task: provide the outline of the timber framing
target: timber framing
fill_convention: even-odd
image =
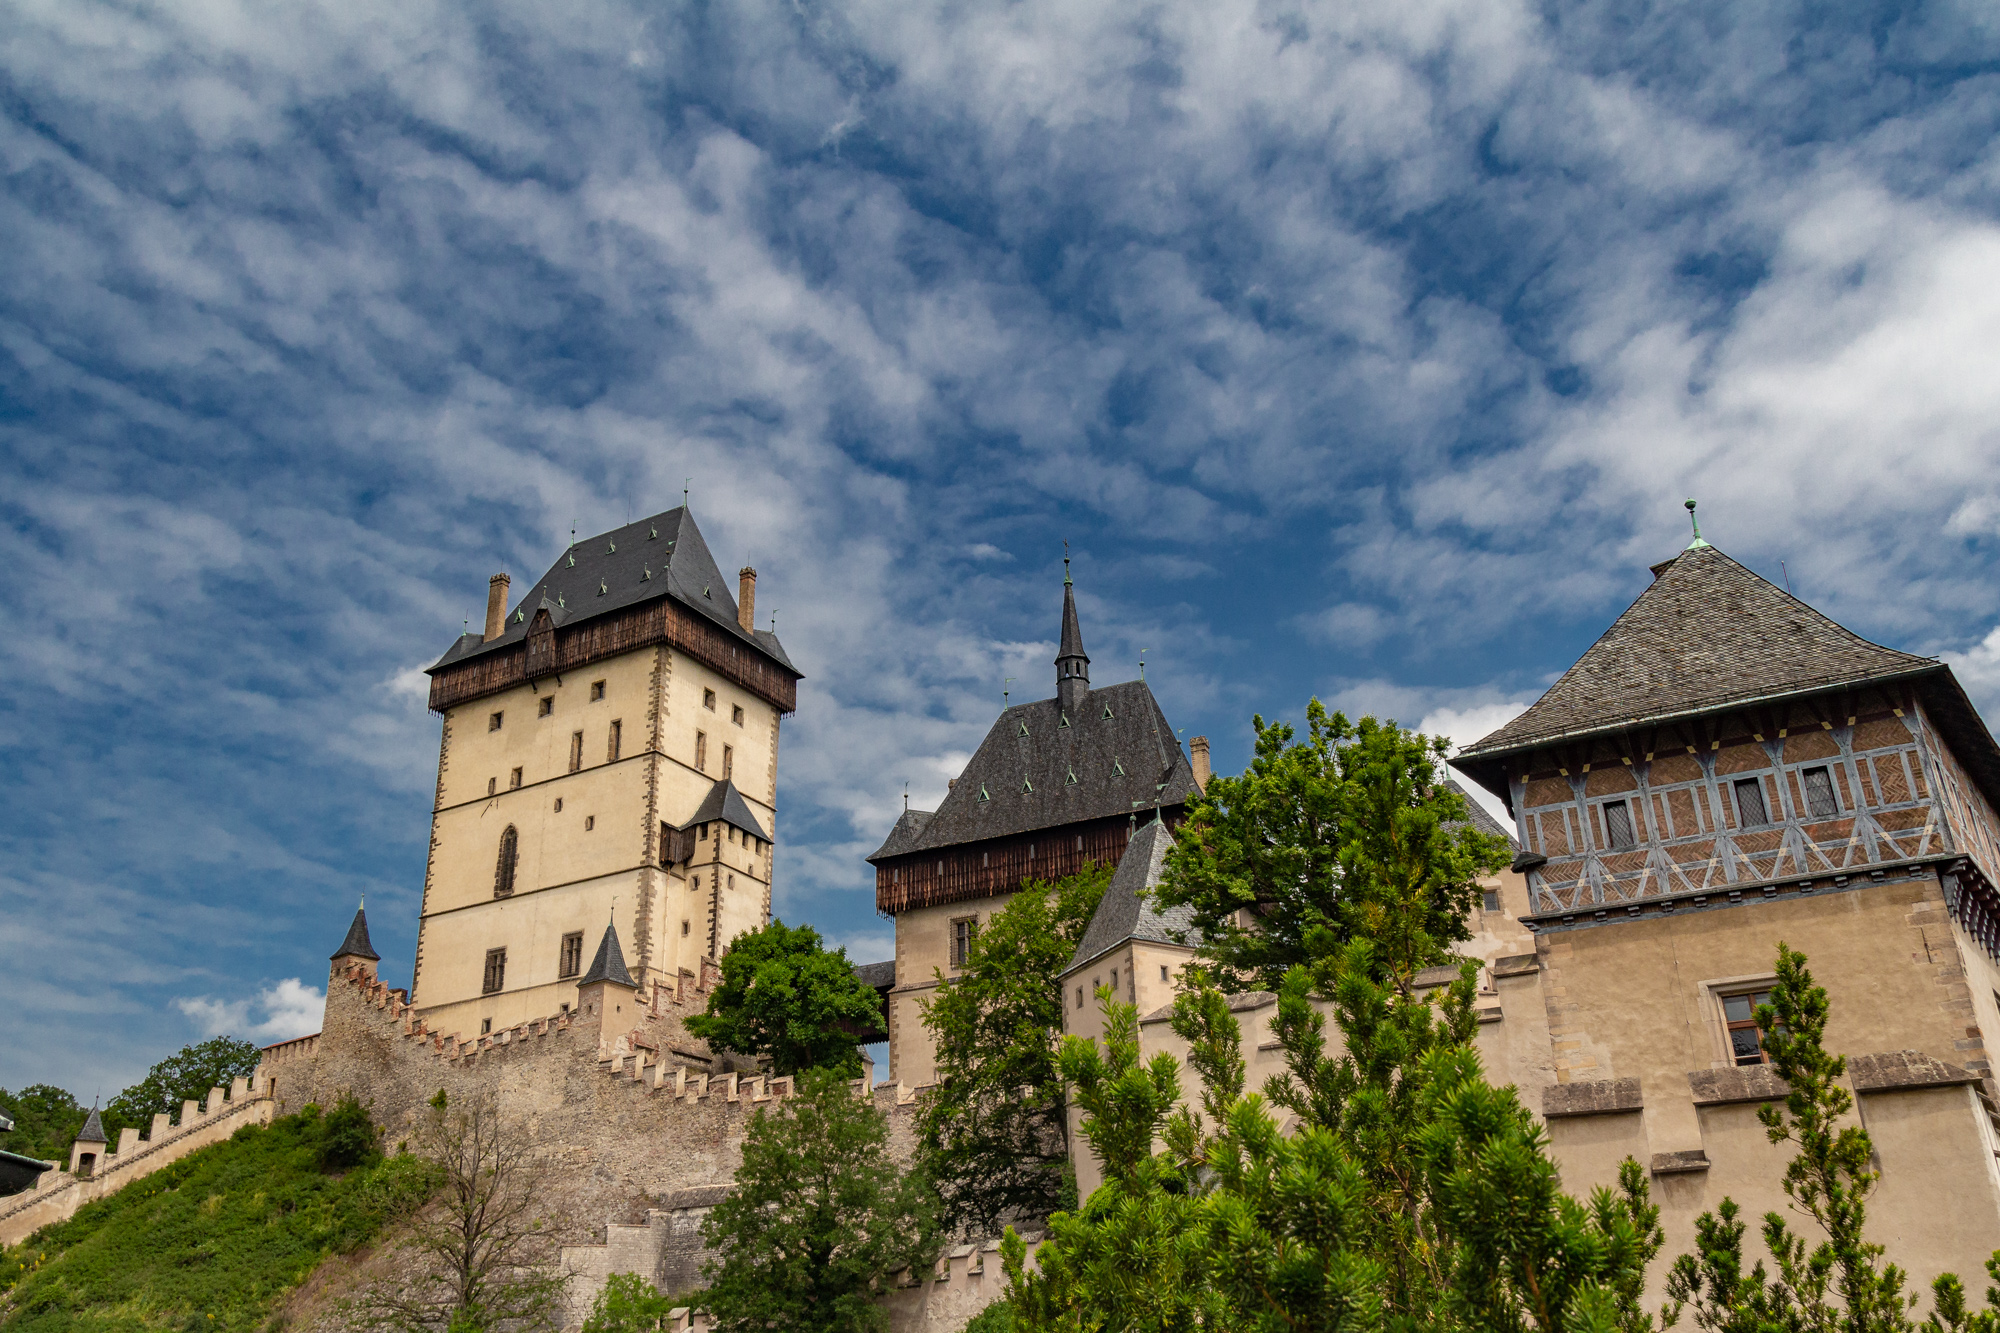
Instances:
[[[1134,817],[1119,815],[886,858],[877,863],[877,912],[892,915],[914,909],[1012,894],[1029,880],[1053,881],[1080,871],[1087,862],[1116,867],[1133,834]],[[1178,823],[1178,807],[1160,812],[1165,823]]]
[[[665,597],[569,627],[554,626],[542,634],[530,634],[526,643],[439,668],[431,678],[429,709],[440,713],[465,702],[570,671],[641,648],[660,645],[681,651],[788,715],[796,711],[796,687],[800,674],[766,656],[702,615]]]

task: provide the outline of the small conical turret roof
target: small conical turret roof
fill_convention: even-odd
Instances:
[[[600,982],[609,982],[637,990],[637,986],[630,975],[623,958],[621,946],[613,924],[609,923],[591,964],[577,984],[581,987]]]
[[[1165,824],[1156,818],[1134,833],[1064,974],[1085,965],[1132,939],[1158,943],[1199,945],[1201,933],[1194,926],[1190,907],[1159,908],[1150,897],[1163,873],[1164,857],[1175,841]]]
[[[341,946],[329,958],[336,959],[346,956],[358,957],[378,962],[380,957],[372,948],[363,907],[358,907]]]
[[[98,1109],[94,1104],[82,1128],[76,1137],[76,1141],[102,1144],[108,1142]]]

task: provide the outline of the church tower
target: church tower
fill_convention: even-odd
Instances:
[[[1054,697],[1005,709],[935,812],[907,809],[870,861],[877,871],[877,910],[896,919],[895,984],[889,995],[891,1075],[912,1086],[932,1081],[936,1058],[918,1006],[936,987],[935,973],[957,974],[976,931],[1028,880],[1058,880],[1088,863],[1117,866],[1136,827],[1159,817],[1172,825],[1206,776],[1206,740],[1195,738],[1203,769],[1193,766],[1143,679],[1093,689],[1066,560]]]
[[[430,705],[443,719],[435,806],[412,995],[433,1030],[471,1035],[558,1012],[575,1002],[587,941],[597,941],[610,920],[631,949],[629,975],[640,992],[720,957],[735,937],[769,921],[780,718],[795,710],[797,672],[773,632],[754,628],[755,570],[744,568],[733,597],[688,510],[684,506],[572,544],[525,596],[509,608],[507,575],[492,578],[485,634],[464,634],[431,669]]]

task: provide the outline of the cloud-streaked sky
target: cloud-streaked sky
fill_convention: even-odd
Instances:
[[[0,1080],[115,1090],[168,1050],[219,1026],[267,1039],[297,1028],[360,893],[390,982],[407,983],[438,737],[419,674],[480,611],[494,569],[531,581],[568,540],[677,504],[684,479],[718,562],[759,567],[759,598],[808,678],[782,740],[777,907],[873,959],[888,954],[864,862],[902,802],[934,804],[1001,701],[1051,692],[1063,540],[1071,542],[1095,679],[1147,673],[1177,726],[1212,737],[1219,768],[1243,763],[1252,712],[1297,716],[1309,694],[1473,738],[1537,695],[1687,538],[1683,496],[1700,496],[1704,536],[1866,635],[1956,660],[1981,703],[2000,703],[2000,16],[1982,4],[1141,3],[518,5],[11,2],[0,28],[0,546],[14,606],[0,649],[0,1000],[11,1018]]]

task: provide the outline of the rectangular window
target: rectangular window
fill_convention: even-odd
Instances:
[[[1630,810],[1627,801],[1620,800],[1606,803],[1603,809],[1608,844],[1611,850],[1625,850],[1635,846],[1635,840]]]
[[[1118,984],[1118,974],[1116,969],[1112,969],[1109,974],[1109,986],[1115,994]]]
[[[1488,889],[1483,891],[1483,909],[1488,912],[1497,912],[1501,910],[1500,894],[1497,890]]]
[[[1736,780],[1733,785],[1736,799],[1740,826],[1747,828],[1769,824],[1762,784],[1757,778]]]
[[[481,1035],[490,1035],[492,1028],[492,1020],[489,1016],[481,1020]]]
[[[1761,1046],[1761,1039],[1754,1017],[1755,1007],[1770,1004],[1771,992],[1767,989],[1723,996],[1721,1000],[1731,1056],[1737,1066],[1764,1064],[1767,1058]]]
[[[517,789],[522,785],[523,775],[523,768],[517,767],[511,770],[510,781],[510,789]]]
[[[587,815],[585,822],[585,827],[586,831],[590,831],[594,830],[594,815]]]
[[[1167,965],[1160,965],[1160,979],[1163,984],[1169,982],[1169,969]]]
[[[552,714],[554,700],[552,696],[546,696],[539,699],[538,716],[548,716]]]
[[[605,696],[605,681],[599,680],[592,683],[590,689],[590,701],[601,701]]]
[[[496,731],[502,728],[504,713],[496,711],[489,716],[489,731]]]
[[[483,993],[490,994],[503,990],[506,958],[506,949],[491,949],[486,952],[483,985]]]
[[[573,932],[564,935],[561,940],[559,960],[559,978],[565,979],[577,976],[581,970],[583,942],[583,932]]]
[[[733,747],[724,744],[722,760],[722,778],[729,779],[733,774]]]
[[[976,917],[954,919],[951,923],[951,946],[950,955],[952,968],[961,968],[965,966],[971,945],[976,934],[977,924]]]
[[[620,757],[622,741],[622,720],[613,720],[610,724],[609,728],[607,752],[607,762],[617,762]]]
[[[570,749],[569,762],[569,771],[573,773],[580,770],[582,759],[584,732],[578,731],[573,733]]]
[[[698,731],[696,736],[695,753],[695,767],[699,770],[706,770],[707,737],[705,733]]]
[[[732,721],[735,725],[742,726],[745,720],[745,714],[744,709],[740,706],[732,706]]]
[[[497,794],[497,778],[489,778],[489,786],[488,793],[489,797]]]
[[[1824,766],[1803,770],[1802,777],[1810,816],[1814,818],[1829,818],[1837,816],[1840,811],[1829,769]]]
[[[717,697],[715,691],[711,689],[704,689],[703,694],[703,706],[710,711],[716,710]]]
[[[1076,991],[1076,1008],[1080,1010],[1084,1007],[1084,988],[1078,987]]]

